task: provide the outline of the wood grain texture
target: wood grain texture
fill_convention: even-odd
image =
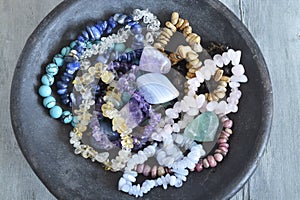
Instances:
[[[300,2],[296,0],[277,1],[269,0],[220,0],[226,5],[243,21],[258,43],[266,59],[273,84],[274,100],[274,117],[271,136],[264,155],[255,173],[247,184],[231,199],[235,200],[286,199],[300,199],[300,175],[297,170],[300,163],[297,153],[300,140],[298,133],[300,129],[299,117],[300,107],[298,97],[300,93],[299,64],[300,56],[299,52],[300,46]],[[50,200],[55,199],[47,190],[33,173],[20,151],[15,139],[10,123],[9,106],[10,87],[15,64],[27,38],[38,24],[61,0],[51,0],[47,1],[29,0],[24,1],[18,0],[9,1],[0,0],[0,106],[1,110],[0,115],[0,147],[0,199],[6,200],[17,199],[28,200],[37,199]]]

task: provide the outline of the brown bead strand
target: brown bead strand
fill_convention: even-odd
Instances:
[[[196,52],[200,52],[202,51],[202,47],[200,43],[201,41],[201,37],[195,33],[192,32],[192,28],[189,24],[189,21],[185,19],[180,18],[178,13],[177,12],[173,12],[171,16],[171,21],[167,21],[165,24],[166,26],[167,27],[163,28],[162,32],[154,45],[154,47],[162,51],[163,52],[164,51],[166,46],[175,32],[178,30],[182,31],[185,38],[185,39],[189,44]]]

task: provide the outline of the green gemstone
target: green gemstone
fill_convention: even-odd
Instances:
[[[217,130],[219,126],[219,120],[217,116],[214,112],[204,112],[197,117],[189,124],[187,126],[184,131],[184,135],[189,138],[195,140],[199,142],[209,142],[213,141],[217,132]]]

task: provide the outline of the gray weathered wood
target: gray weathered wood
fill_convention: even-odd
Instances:
[[[279,1],[267,0],[262,1],[256,0],[220,0],[225,4],[244,22],[260,46],[268,65],[273,85],[275,105],[273,127],[269,143],[257,170],[246,186],[231,199],[235,200],[250,199],[256,200],[265,199],[300,199],[300,176],[297,169],[300,163],[297,153],[300,140],[298,133],[300,126],[298,114],[300,110],[300,103],[297,99],[300,95],[299,72],[298,68],[300,57],[299,51],[300,47],[300,14],[299,10],[300,2],[296,0]],[[29,0],[25,1],[17,0],[9,1],[1,0],[0,5],[0,96],[0,105],[1,109],[0,116],[0,147],[0,191],[1,199],[55,199],[47,190],[34,174],[22,155],[16,143],[10,123],[9,112],[9,100],[10,88],[14,67],[27,38],[37,25],[50,10],[62,0],[51,0],[47,1]]]
[[[0,5],[0,78],[0,105],[1,109],[0,116],[0,128],[1,132],[0,137],[0,193],[0,199],[7,200],[13,200],[22,199],[26,200],[37,199],[55,199],[35,175],[22,155],[14,137],[10,121],[9,106],[10,88],[13,72],[19,55],[28,37],[38,24],[45,16],[49,12],[60,2],[59,0],[43,1],[29,1],[15,0],[11,1],[1,0]]]

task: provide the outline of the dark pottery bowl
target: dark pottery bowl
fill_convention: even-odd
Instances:
[[[11,107],[12,123],[15,134],[22,151],[33,170],[50,191],[59,199],[135,199],[125,194],[117,191],[117,181],[121,174],[108,172],[102,169],[99,164],[84,159],[80,156],[74,155],[73,148],[69,143],[69,136],[70,126],[62,125],[59,121],[50,119],[48,113],[41,104],[42,100],[36,92],[40,84],[40,78],[44,71],[44,67],[59,50],[73,40],[88,23],[92,23],[100,19],[105,19],[112,14],[118,12],[130,13],[136,8],[144,9],[148,8],[163,21],[169,20],[172,11],[178,11],[182,17],[189,19],[194,31],[202,36],[202,40],[204,44],[209,41],[213,41],[230,44],[233,48],[243,50],[242,61],[245,67],[249,82],[241,87],[243,95],[239,105],[239,112],[231,116],[234,121],[234,134],[230,140],[230,152],[223,162],[214,169],[205,170],[200,173],[193,173],[189,175],[188,180],[180,189],[170,188],[166,191],[157,187],[143,198],[148,199],[226,199],[231,197],[245,184],[256,168],[268,140],[271,125],[273,105],[271,83],[264,59],[255,41],[242,23],[223,5],[219,1],[209,0],[195,1],[197,0],[147,1],[141,0],[121,1],[113,0],[109,1],[99,0],[95,1],[83,0],[67,0],[62,3],[44,19],[28,40],[19,59],[15,72],[11,92]]]

